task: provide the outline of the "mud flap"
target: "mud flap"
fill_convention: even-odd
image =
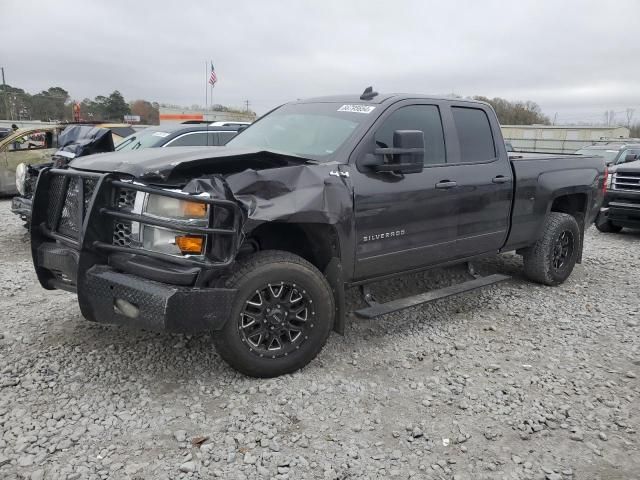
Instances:
[[[345,294],[342,265],[337,257],[333,257],[325,269],[324,274],[333,292],[335,305],[335,310],[334,331],[340,335],[344,335],[346,321],[345,308]]]

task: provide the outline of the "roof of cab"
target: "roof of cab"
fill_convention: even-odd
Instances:
[[[478,100],[441,95],[410,94],[406,93],[394,93],[384,94],[380,93],[370,99],[366,100],[362,100],[359,95],[343,95],[316,97],[301,99],[290,103],[335,103],[358,104],[381,104],[389,102],[393,102],[404,99],[418,99],[441,100],[456,102],[474,103],[479,104],[486,105],[486,103]]]

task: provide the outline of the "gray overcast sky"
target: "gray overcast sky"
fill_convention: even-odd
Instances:
[[[382,92],[452,93],[537,101],[550,118],[558,111],[560,121],[602,121],[606,110],[615,110],[619,121],[627,107],[636,108],[635,120],[640,119],[640,81],[639,0],[617,1],[470,1],[348,1],[330,0],[235,1],[95,0],[5,0],[1,1],[0,63],[5,69],[8,83],[33,93],[54,85],[67,89],[75,100],[120,90],[127,100],[139,99],[187,105],[204,103],[207,59],[214,62],[219,79],[214,91],[214,102],[241,107],[246,98],[258,113],[291,99],[339,93],[360,93],[367,84]]]

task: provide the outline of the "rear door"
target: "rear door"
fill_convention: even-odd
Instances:
[[[447,165],[447,157],[450,153],[445,137],[441,115],[442,104],[438,102],[404,101],[389,108],[374,124],[355,150],[353,156],[356,166],[351,177],[354,189],[355,228],[357,237],[354,278],[363,279],[446,261],[456,256],[457,224],[456,210],[459,196],[458,190],[448,186],[456,168]],[[367,155],[372,155],[376,147],[391,147],[394,130],[423,130],[425,141],[425,167],[422,172],[409,174],[377,173],[357,166]]]
[[[452,104],[451,109],[451,116],[459,150],[451,160],[459,165],[454,177],[457,183],[459,207],[457,232],[458,242],[456,248],[460,257],[470,256],[488,252],[497,252],[505,243],[508,231],[513,192],[513,174],[503,142],[499,125],[493,112],[489,109],[477,104]]]

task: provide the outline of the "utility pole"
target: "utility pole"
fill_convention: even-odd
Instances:
[[[5,113],[7,116],[7,120],[10,120],[9,116],[9,109],[7,96],[6,85],[5,80],[4,67],[0,67],[2,78],[3,94],[3,98],[5,106]]]
[[[554,125],[555,126],[557,122],[558,113],[556,112],[554,115],[554,117],[552,125]]]
[[[249,111],[249,104],[250,104],[249,100],[245,100],[246,110],[247,114]]]

